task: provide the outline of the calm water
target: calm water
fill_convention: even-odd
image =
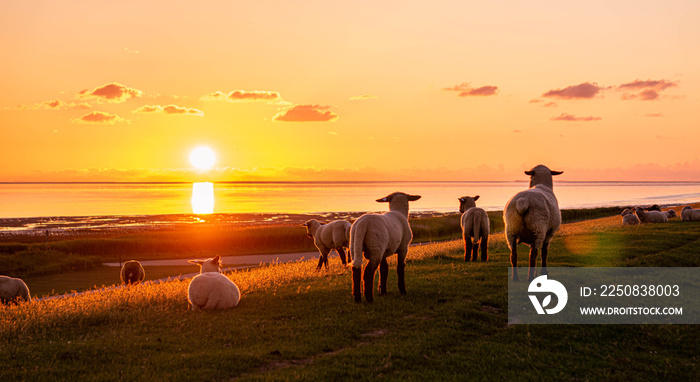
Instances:
[[[458,210],[457,198],[464,195],[480,195],[477,205],[488,210],[501,210],[511,195],[528,187],[528,182],[390,182],[382,183],[214,183],[214,213],[301,213],[367,211],[385,211],[387,206],[374,201],[396,190],[423,196],[411,205],[412,211],[428,211],[449,212]],[[0,218],[51,216],[142,215],[192,213],[192,184],[117,184],[0,184]],[[555,182],[554,189],[562,208],[635,205],[640,204],[683,204],[700,201],[700,182],[636,183],[601,182],[597,183]]]

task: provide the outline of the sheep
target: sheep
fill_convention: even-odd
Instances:
[[[319,261],[316,269],[319,271],[324,263],[327,270],[328,268],[328,255],[331,250],[335,249],[341,260],[343,266],[347,266],[346,256],[344,248],[349,246],[349,239],[351,225],[348,221],[342,220],[333,221],[327,224],[321,223],[314,219],[310,219],[302,225],[307,228],[307,236],[314,239],[314,244],[320,253]]]
[[[645,208],[646,211],[657,211],[662,212],[661,208],[658,204],[654,204],[650,206]]]
[[[664,223],[668,222],[667,216],[663,213],[659,211],[651,210],[653,211],[644,211],[644,208],[640,207],[636,207],[635,212],[641,223]]]
[[[481,261],[488,261],[488,254],[487,252],[490,227],[490,222],[486,211],[480,208],[476,207],[475,201],[479,199],[479,194],[473,197],[465,196],[458,198],[460,202],[460,206],[459,210],[462,214],[460,224],[462,230],[462,234],[465,246],[464,261],[469,261],[471,254],[471,261],[476,261],[479,245],[481,245]]]
[[[188,300],[192,310],[229,309],[237,306],[240,299],[240,290],[231,280],[224,275],[220,273],[221,264],[219,255],[211,259],[203,260],[189,260],[189,262],[200,266],[201,270],[200,274],[195,276],[191,281],[188,288]]]
[[[561,215],[556,197],[553,192],[553,185],[552,176],[563,174],[563,171],[552,171],[544,165],[539,165],[524,173],[531,177],[529,189],[519,192],[508,201],[504,209],[504,218],[507,243],[511,251],[512,280],[519,281],[517,269],[517,244],[522,242],[530,246],[529,260],[528,281],[532,281],[535,277],[538,252],[541,248],[542,255],[541,274],[547,275],[546,261],[548,252],[548,246],[553,236],[561,224]]]
[[[123,267],[121,268],[120,277],[123,283],[128,284],[137,283],[143,281],[145,277],[145,272],[143,268],[139,262],[135,260],[131,260],[124,263]]]
[[[671,209],[670,210],[664,211],[661,212],[666,215],[667,219],[670,219],[675,218],[678,216],[675,210]]]
[[[684,222],[696,221],[700,221],[700,209],[694,209],[690,206],[686,206],[682,209],[681,216],[681,220]]]
[[[380,202],[388,202],[390,211],[382,214],[364,214],[353,223],[351,228],[350,251],[353,260],[352,267],[353,288],[352,293],[356,303],[361,303],[361,275],[363,254],[369,261],[364,270],[364,292],[367,302],[373,302],[373,294],[374,276],[376,269],[380,268],[379,295],[386,295],[388,270],[387,257],[397,253],[397,263],[398,289],[402,295],[406,294],[404,275],[408,246],[412,239],[412,232],[408,222],[409,212],[409,202],[419,200],[421,195],[411,195],[401,192],[396,192],[375,201]]]
[[[20,300],[31,302],[31,298],[29,290],[27,286],[23,280],[6,276],[0,276],[0,303],[7,305],[13,302],[16,306]]]
[[[635,225],[640,224],[640,221],[638,217],[628,208],[626,208],[626,209],[622,211],[621,216],[623,217],[622,221],[623,225]]]

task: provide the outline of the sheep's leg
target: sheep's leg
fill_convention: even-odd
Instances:
[[[541,254],[541,275],[546,275],[548,274],[547,267],[547,262],[548,248],[549,242],[544,242],[542,247]]]
[[[374,276],[379,263],[371,261],[365,266],[363,277],[364,285],[364,292],[367,302],[373,302],[373,288]]]
[[[346,255],[343,247],[337,247],[336,250],[340,258],[343,265],[344,266],[348,265],[347,264]]]
[[[487,261],[488,259],[488,238],[487,236],[483,236],[481,240],[481,260],[483,261]]]
[[[464,262],[468,262],[470,258],[472,250],[472,241],[470,237],[468,237],[465,233],[464,237],[465,245]]]
[[[353,285],[353,292],[352,292],[354,299],[356,303],[360,303],[361,301],[361,273],[362,269],[353,267],[352,269]]]
[[[479,242],[477,242],[473,244],[473,248],[471,258],[472,263],[477,261],[477,257],[479,246]]]
[[[512,270],[512,275],[511,277],[513,281],[519,281],[518,273],[517,268],[517,240],[513,237],[508,237],[508,243],[511,250],[511,254],[510,258]]]
[[[528,281],[532,281],[535,278],[536,274],[536,263],[538,254],[538,250],[536,246],[537,245],[532,245],[530,250],[529,257],[529,258]]]
[[[406,259],[408,248],[400,249],[397,255],[397,269],[398,283],[398,287],[400,294],[404,295],[406,294],[405,279],[405,269]]]
[[[381,261],[380,266],[380,273],[379,290],[379,294],[380,296],[388,294],[387,293],[387,289],[388,267],[388,263],[386,258],[385,258]]]
[[[330,253],[330,249],[326,249],[322,251],[320,253],[319,261],[316,269],[317,271],[321,269],[322,265],[326,264],[325,265],[326,269],[328,269],[328,254]]]

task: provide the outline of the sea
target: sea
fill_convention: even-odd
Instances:
[[[266,214],[281,214],[339,212],[366,212],[387,211],[387,206],[375,200],[397,191],[423,196],[419,200],[411,203],[410,210],[418,212],[458,212],[458,197],[479,195],[477,206],[489,210],[501,210],[512,195],[528,187],[527,181],[494,182],[412,181],[397,182],[223,182],[213,184],[213,213],[220,214],[257,213]],[[0,218],[54,217],[59,216],[109,216],[187,214],[193,214],[193,183],[0,183]],[[700,182],[554,182],[554,190],[561,208],[588,208],[612,206],[630,206],[658,204],[662,206],[680,205],[700,202]]]

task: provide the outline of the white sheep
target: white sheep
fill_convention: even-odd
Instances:
[[[367,302],[373,302],[374,275],[377,267],[380,267],[379,295],[386,295],[388,268],[387,257],[397,253],[397,264],[398,288],[401,294],[406,294],[404,277],[406,256],[408,252],[408,246],[412,239],[412,232],[408,222],[409,212],[409,202],[418,200],[422,196],[416,195],[411,195],[401,192],[396,192],[375,201],[380,202],[388,202],[390,211],[383,214],[364,214],[354,222],[351,229],[350,252],[352,257],[353,297],[358,304],[361,300],[361,275],[363,254],[369,261],[364,270],[364,292]]]
[[[460,206],[459,210],[462,214],[460,224],[465,247],[464,258],[464,262],[469,261],[471,255],[471,261],[477,261],[477,254],[481,244],[481,261],[488,261],[488,242],[490,227],[490,221],[485,210],[476,207],[475,201],[479,199],[479,194],[473,197],[465,196],[458,198],[460,202]]]
[[[694,209],[690,206],[685,206],[682,210],[681,215],[681,219],[683,222],[696,221],[700,221],[700,209]]]
[[[131,260],[126,262],[125,262],[121,269],[120,276],[122,282],[128,284],[137,283],[143,281],[145,277],[145,272],[143,268],[139,262],[135,260]]]
[[[7,305],[13,302],[16,306],[20,300],[31,302],[31,298],[29,289],[22,279],[5,276],[0,276],[0,303]]]
[[[626,208],[626,209],[622,211],[621,216],[623,217],[622,221],[623,225],[635,225],[640,224],[640,221],[638,217],[628,208]]]
[[[314,244],[320,252],[319,261],[316,269],[320,270],[323,263],[328,269],[328,255],[333,248],[338,254],[343,265],[347,265],[345,250],[349,245],[349,241],[351,225],[347,220],[338,220],[325,224],[321,223],[314,219],[310,219],[302,225],[307,228],[307,236],[314,239]]]
[[[668,222],[667,216],[663,213],[659,211],[654,210],[650,211],[646,211],[641,207],[636,207],[635,212],[641,223],[664,223]]]
[[[229,309],[237,306],[240,299],[240,290],[231,280],[224,275],[220,273],[221,264],[219,255],[211,259],[203,260],[189,260],[190,263],[196,264],[201,267],[201,272],[192,279],[189,285],[188,292],[188,300],[193,310],[204,309],[202,310],[217,309]]]
[[[517,269],[517,244],[522,242],[530,246],[529,260],[528,281],[534,280],[538,252],[541,248],[542,255],[541,274],[548,275],[546,264],[549,243],[561,224],[561,215],[556,197],[553,192],[553,185],[552,176],[564,173],[560,171],[552,171],[544,165],[539,165],[524,173],[531,177],[529,189],[520,192],[513,196],[506,204],[504,211],[504,219],[507,242],[511,252],[512,278],[515,282],[519,280]]]

